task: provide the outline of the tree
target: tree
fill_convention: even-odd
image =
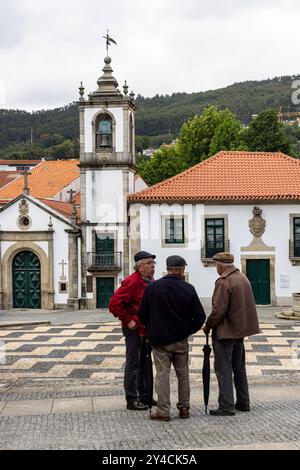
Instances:
[[[147,184],[152,185],[169,178],[179,173],[184,169],[182,160],[181,160],[175,145],[169,146],[164,145],[158,150],[157,150],[149,161],[141,161],[138,165],[138,172]]]
[[[140,136],[136,135],[135,138],[135,149],[137,153],[142,153],[143,150],[149,147],[150,141],[149,137],[147,136]]]
[[[288,139],[290,140],[291,144],[291,151],[292,155],[298,158],[300,158],[300,128],[297,122],[293,124],[289,124],[283,125],[283,130]]]
[[[222,123],[218,126],[212,139],[211,139],[209,155],[211,156],[222,150],[248,150],[247,146],[243,140],[242,135],[242,128],[240,123],[229,110],[222,111]]]
[[[272,109],[268,109],[262,112],[250,123],[249,127],[244,130],[243,137],[250,151],[271,152],[275,152],[280,151],[291,155],[291,143],[289,139],[283,131],[283,126],[278,119],[277,112]]]
[[[229,110],[219,110],[214,106],[208,106],[200,116],[196,116],[183,125],[181,129],[178,141],[178,148],[186,167],[187,168],[202,161],[208,157],[221,150],[238,150],[245,149],[241,135],[241,124]]]

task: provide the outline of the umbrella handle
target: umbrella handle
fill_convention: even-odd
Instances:
[[[206,333],[206,345],[209,345],[209,333]]]

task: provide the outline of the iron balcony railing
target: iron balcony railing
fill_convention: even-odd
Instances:
[[[122,267],[122,252],[106,253],[100,253],[88,252],[87,257],[88,271],[121,271]]]
[[[201,248],[201,259],[204,260],[211,260],[213,255],[219,252],[225,251],[230,252],[230,241],[229,239],[225,241],[223,246],[218,249],[215,249],[213,254],[211,254],[212,252],[212,250],[207,247],[206,243],[202,243]]]
[[[293,240],[289,240],[289,259],[299,259],[300,257],[300,247],[295,245],[295,241]]]

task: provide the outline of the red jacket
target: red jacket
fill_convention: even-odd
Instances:
[[[137,324],[137,330],[140,336],[145,336],[145,329],[138,317],[138,309],[144,293],[144,291],[148,284],[144,280],[139,272],[135,272],[124,279],[121,285],[112,296],[109,303],[109,311],[122,322],[122,328],[126,328],[129,322],[133,319]]]

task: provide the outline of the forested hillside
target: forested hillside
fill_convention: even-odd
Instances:
[[[293,81],[300,78],[287,76],[261,81],[250,81],[234,84],[225,88],[192,94],[180,93],[163,96],[157,95],[151,98],[137,97],[136,102],[138,109],[136,115],[136,136],[148,136],[149,138],[139,140],[139,148],[153,145],[157,146],[177,136],[180,128],[187,119],[202,112],[207,105],[214,105],[220,109],[229,108],[243,124],[248,124],[253,114],[257,114],[268,108],[279,109],[280,105],[286,110],[294,110],[298,108],[292,104],[291,98],[294,91],[292,87]],[[53,150],[44,153],[50,158],[57,158],[57,154],[61,154],[62,158],[78,151],[78,143],[74,141],[79,137],[79,121],[77,104],[73,103],[67,106],[51,110],[44,110],[31,113],[17,110],[0,110],[0,158],[18,158],[21,149],[24,149],[24,156],[29,157],[40,152],[40,148]],[[31,145],[31,137],[37,148]],[[61,149],[66,149],[62,153]]]

